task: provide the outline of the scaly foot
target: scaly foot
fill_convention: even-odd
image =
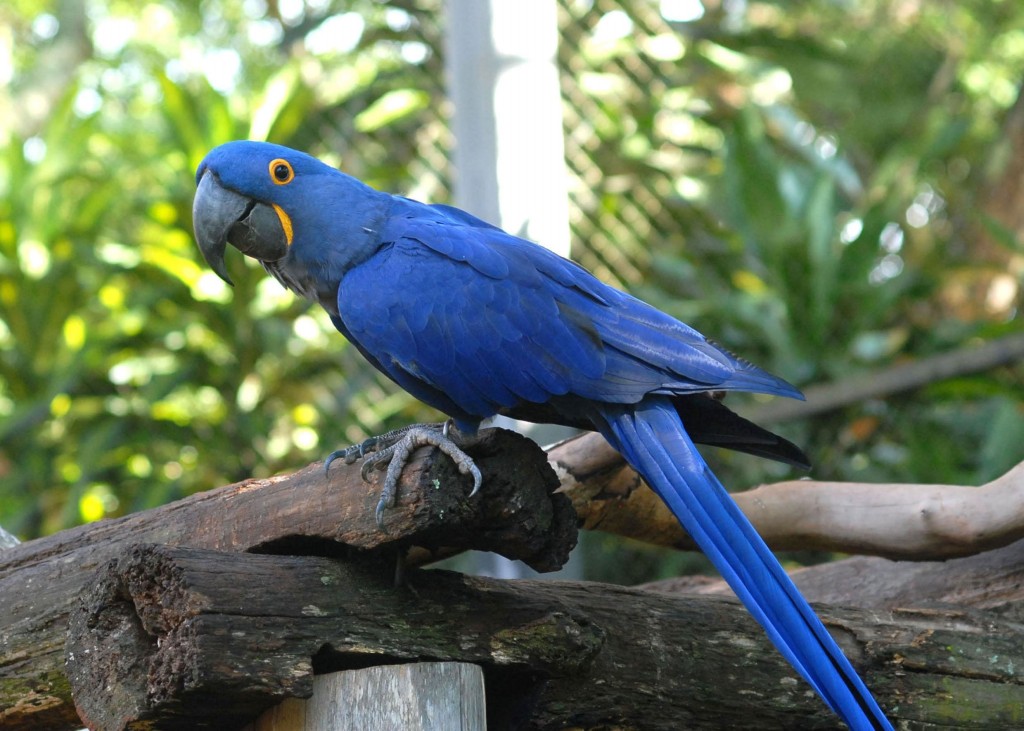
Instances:
[[[353,464],[357,459],[364,458],[361,473],[364,480],[369,481],[373,470],[386,470],[380,498],[375,513],[377,525],[383,529],[383,517],[385,509],[394,506],[397,495],[398,482],[402,471],[414,451],[422,446],[434,446],[451,458],[462,474],[472,475],[474,482],[470,497],[479,491],[482,481],[482,475],[472,459],[461,448],[451,434],[452,424],[450,420],[443,424],[433,425],[413,425],[392,431],[380,436],[368,438],[359,444],[332,452],[325,460],[325,471],[329,470],[331,464],[337,459],[342,458],[346,464]]]

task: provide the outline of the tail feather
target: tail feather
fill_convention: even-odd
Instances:
[[[602,406],[603,434],[654,488],[720,572],[785,657],[831,707],[854,731],[893,729],[859,676],[768,548],[696,450],[669,399],[653,399],[628,407],[609,405]]]
[[[673,396],[672,402],[690,438],[697,443],[740,451],[760,457],[780,461],[805,470],[810,468],[810,463],[806,455],[793,443],[740,416],[731,410],[720,400],[707,393]]]

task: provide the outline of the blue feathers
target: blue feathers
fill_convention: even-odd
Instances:
[[[402,369],[428,381],[462,404],[465,415],[483,419],[522,400],[538,403],[565,394],[598,401],[636,403],[650,393],[679,394],[712,390],[751,390],[784,395],[799,395],[793,387],[712,345],[700,333],[638,300],[602,284],[576,264],[494,228],[471,228],[441,220],[407,215],[390,221],[383,231],[384,243],[375,256],[344,274],[339,290],[338,311],[349,332],[372,352],[389,354],[390,364],[381,359],[390,375]],[[382,287],[381,282],[402,282],[398,287]],[[382,320],[401,327],[379,327]],[[432,209],[420,205],[427,216]]]
[[[450,206],[430,206],[375,191],[306,155],[265,143],[235,142],[214,149],[202,163],[197,176],[213,194],[194,209],[207,215],[201,249],[222,271],[224,239],[241,220],[217,223],[215,206],[248,198],[251,206],[229,209],[245,216],[257,205],[271,206],[294,224],[294,239],[285,250],[271,232],[252,232],[276,258],[261,263],[286,286],[323,304],[337,327],[374,365],[415,396],[452,416],[462,431],[473,432],[482,420],[497,413],[599,430],[646,479],[715,564],[781,652],[835,712],[857,731],[892,728],[855,671],[694,447],[695,440],[801,465],[807,460],[797,447],[741,418],[707,394],[724,390],[752,391],[800,398],[796,388],[714,345],[694,329],[628,295],[604,285],[578,265]],[[279,157],[294,169],[294,179],[277,185],[267,175]]]
[[[599,409],[604,422],[600,429],[609,441],[647,480],[718,569],[779,650],[837,714],[855,731],[892,728],[854,669],[755,530],[696,451],[668,398],[651,398],[636,407],[606,406]]]
[[[464,425],[528,402],[545,403],[569,424],[584,420],[597,427],[649,482],[722,573],[782,653],[844,720],[855,730],[891,728],[861,680],[768,549],[696,451],[671,399],[682,394],[734,389],[799,397],[794,387],[716,347],[696,331],[636,299],[605,286],[576,265],[493,228],[478,228],[412,216],[391,223],[384,232],[387,242],[375,256],[345,274],[339,291],[338,309],[353,337],[372,353],[387,354],[382,367],[398,381],[411,377],[445,394],[460,410],[452,415]]]

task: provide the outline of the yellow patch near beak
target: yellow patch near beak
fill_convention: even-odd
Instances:
[[[278,216],[285,234],[287,244],[290,246],[293,240],[293,229],[291,220],[287,213],[277,204],[271,204]]]

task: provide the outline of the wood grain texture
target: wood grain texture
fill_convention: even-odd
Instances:
[[[82,719],[92,728],[220,729],[239,726],[285,698],[311,696],[315,673],[424,660],[470,662],[488,667],[499,693],[512,693],[489,704],[492,719],[507,716],[524,693],[546,677],[576,675],[598,650],[604,637],[580,615],[549,599],[533,600],[518,592],[508,596],[501,582],[491,581],[482,586],[467,577],[443,571],[411,571],[406,586],[394,587],[390,562],[365,558],[355,561],[314,557],[272,556],[179,547],[138,546],[106,567],[70,619],[67,648],[67,672]]]
[[[450,662],[442,663],[423,662],[398,665],[385,665],[315,676],[312,696],[307,700],[288,699],[267,711],[242,731],[391,731],[395,729],[410,731],[486,731],[486,721],[483,672],[477,665]]]

